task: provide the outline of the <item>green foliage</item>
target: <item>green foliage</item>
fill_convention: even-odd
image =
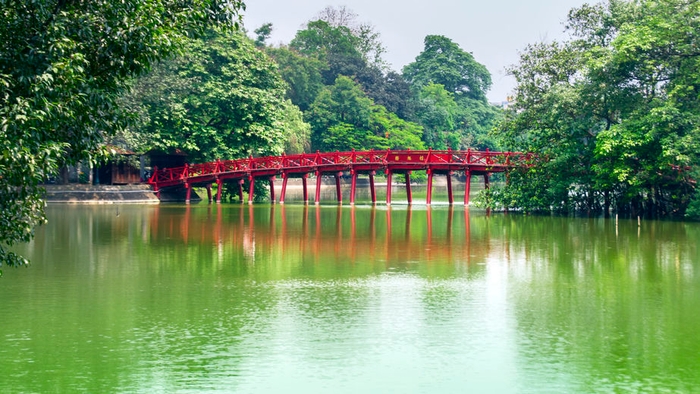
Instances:
[[[188,152],[190,162],[196,162],[236,158],[251,155],[270,155],[283,153],[286,141],[292,150],[301,150],[306,146],[309,132],[308,126],[304,126],[298,108],[283,98],[285,85],[278,72],[275,64],[248,39],[240,33],[222,34],[213,32],[205,38],[190,41],[184,50],[188,55],[161,63],[149,74],[138,80],[131,94],[142,104],[146,119],[137,132],[150,136],[152,146],[166,151],[175,148]]]
[[[254,31],[257,36],[255,40],[255,47],[264,47],[267,40],[270,36],[272,32],[272,23],[266,23]]]
[[[299,154],[308,151],[310,147],[311,126],[303,120],[303,112],[289,100],[285,100],[281,114],[281,118],[279,126],[283,129],[286,135],[284,142],[284,152],[288,154]]]
[[[530,207],[598,210],[613,206],[617,211],[638,214],[643,211],[651,215],[683,215],[696,188],[687,168],[698,164],[700,100],[699,58],[696,35],[700,24],[698,3],[678,0],[657,0],[646,2],[610,1],[593,6],[586,5],[570,12],[567,26],[573,37],[567,42],[531,45],[521,56],[520,64],[511,71],[517,80],[516,103],[501,128],[504,146],[537,152],[545,159],[539,163],[537,170],[548,175],[539,182],[514,178],[508,192],[517,206]],[[540,205],[531,203],[534,198],[542,200]]]
[[[435,35],[427,35],[424,42],[425,46],[423,52],[417,56],[415,62],[406,65],[403,70],[404,77],[417,88],[421,88],[431,83],[442,85],[446,90],[456,95],[464,95],[473,99],[484,100],[486,92],[491,87],[491,76],[486,67],[476,61],[473,55],[463,50],[447,37]]]
[[[404,77],[411,83],[419,98],[416,108],[416,117],[424,127],[425,133],[423,138],[426,144],[435,149],[495,148],[495,144],[489,133],[498,122],[501,116],[501,111],[486,102],[486,92],[491,84],[491,75],[483,65],[477,62],[470,53],[464,51],[456,44],[444,36],[426,36],[424,49],[414,62],[404,67]]]
[[[371,99],[367,97],[358,84],[347,77],[341,76],[336,79],[335,84],[324,89],[318,96],[307,112],[306,116],[312,128],[312,148],[322,151],[384,149],[390,148],[421,149],[423,145],[420,139],[422,130],[419,125],[402,120],[382,106],[376,105]]]
[[[424,86],[420,92],[417,112],[417,116],[424,128],[423,139],[427,145],[435,149],[459,149],[464,150],[470,148],[486,149],[495,147],[495,143],[489,138],[489,133],[500,118],[501,114],[498,109],[481,100],[476,100],[466,97],[460,97],[456,101],[453,94],[440,85],[431,82]]]
[[[306,29],[298,31],[295,37],[290,43],[290,48],[307,57],[313,58],[329,66],[320,71],[325,85],[331,85],[339,75],[350,76],[357,74],[358,70],[365,67],[366,63],[358,49],[360,43],[359,38],[355,36],[347,26],[332,26],[327,22],[320,20],[308,22]]]
[[[104,141],[104,135],[122,127],[127,118],[115,102],[130,77],[143,73],[154,63],[177,51],[186,37],[200,34],[211,25],[231,25],[237,10],[244,5],[239,1],[197,0],[185,2],[174,0],[77,1],[47,0],[26,1],[0,0],[0,148],[0,262],[15,265],[25,263],[22,259],[6,250],[4,246],[29,241],[35,226],[45,221],[39,183],[55,173],[59,166],[94,156],[97,146]]]
[[[268,48],[267,52],[275,61],[278,65],[279,71],[282,77],[287,83],[287,87],[286,96],[291,100],[293,104],[299,107],[302,111],[306,111],[324,86],[321,72],[327,69],[327,65],[315,57],[306,57],[286,47],[280,48]]]

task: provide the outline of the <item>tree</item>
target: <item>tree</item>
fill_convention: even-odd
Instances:
[[[259,48],[264,47],[272,32],[272,23],[265,23],[253,32],[257,35],[255,41],[255,46]]]
[[[424,49],[416,58],[415,62],[406,65],[403,69],[403,75],[410,84],[419,89],[431,83],[443,85],[446,90],[458,96],[462,95],[479,100],[485,100],[487,92],[491,85],[491,77],[486,67],[476,61],[471,53],[466,52],[447,37],[435,35],[427,35],[424,41]]]
[[[317,19],[325,22],[335,28],[343,27],[348,29],[357,39],[357,44],[356,49],[362,54],[363,58],[372,68],[376,68],[383,72],[388,66],[382,57],[386,50],[380,39],[380,34],[370,23],[362,23],[358,21],[358,16],[356,13],[344,6],[336,8],[332,6],[328,6],[318,13]]]
[[[501,111],[487,102],[486,93],[491,84],[491,76],[486,67],[477,62],[471,54],[463,50],[455,43],[443,36],[431,36],[425,37],[425,48],[416,58],[415,62],[409,64],[403,68],[403,75],[420,98],[416,107],[416,118],[425,127],[424,141],[432,148],[439,149],[496,148],[496,142],[488,135],[501,117]]]
[[[137,132],[150,136],[152,146],[165,150],[176,148],[187,152],[190,160],[194,162],[237,158],[250,155],[268,155],[281,154],[286,147],[299,151],[308,145],[308,126],[303,125],[301,113],[298,108],[282,98],[286,87],[274,63],[264,52],[257,50],[251,40],[239,33],[220,34],[214,31],[204,38],[190,41],[185,47],[183,56],[162,63],[155,67],[152,73],[139,79],[132,93],[142,103],[147,119]]]
[[[0,261],[10,265],[23,264],[24,259],[7,251],[6,245],[31,240],[34,227],[45,221],[38,184],[56,172],[57,166],[93,155],[104,134],[119,128],[125,122],[121,112],[115,105],[115,100],[129,78],[144,72],[155,62],[166,57],[178,49],[184,38],[201,33],[205,28],[215,25],[232,25],[237,12],[243,5],[240,1],[196,0],[185,2],[174,0],[127,0],[118,2],[103,0],[87,1],[45,0],[30,1],[0,0],[0,129]]]
[[[347,77],[341,76],[336,79],[335,84],[324,89],[319,95],[305,115],[312,127],[312,149],[324,151],[334,151],[380,149],[422,149],[423,145],[421,139],[422,129],[419,125],[402,120],[382,106],[376,105],[362,90],[358,84]]]
[[[312,57],[306,57],[287,47],[281,47],[279,48],[267,48],[267,52],[275,61],[278,65],[279,71],[282,77],[287,83],[287,87],[286,96],[297,106],[303,111],[306,111],[324,86],[322,72],[327,69],[327,65],[316,58]]]
[[[530,178],[511,177],[511,184],[504,192],[518,206],[544,210],[554,208],[569,211],[580,209],[591,211],[615,207],[618,212],[681,215],[689,204],[695,187],[687,168],[698,163],[698,146],[700,111],[698,67],[700,56],[695,38],[700,24],[699,3],[679,0],[660,0],[645,2],[629,2],[612,0],[593,6],[584,6],[570,12],[567,27],[572,39],[561,43],[539,44],[529,46],[512,72],[518,82],[515,105],[503,126],[503,142],[512,148],[538,152],[545,160],[528,170]]]
[[[430,83],[424,86],[420,93],[420,97],[418,115],[424,128],[423,140],[431,148],[443,150],[449,148],[458,148],[459,140],[459,136],[457,132],[457,121],[459,109],[451,93],[444,89],[442,85]]]
[[[329,66],[321,71],[325,85],[332,85],[339,75],[352,76],[367,65],[358,49],[360,41],[349,28],[342,26],[335,27],[322,20],[308,22],[306,29],[298,31],[295,37],[290,43],[290,48],[307,57],[314,58]]]

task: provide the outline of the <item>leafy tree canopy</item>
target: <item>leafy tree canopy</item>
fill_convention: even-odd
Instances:
[[[522,53],[520,63],[511,70],[518,82],[515,105],[503,126],[503,143],[512,148],[535,151],[550,159],[531,169],[527,179],[514,177],[506,192],[510,201],[530,209],[596,210],[613,206],[620,212],[681,215],[689,204],[695,186],[686,167],[698,164],[700,108],[700,56],[697,39],[700,28],[700,3],[681,0],[629,1],[610,0],[593,6],[587,5],[570,12],[567,27],[572,37],[568,41],[531,45]]]
[[[387,111],[383,106],[377,105],[365,94],[357,83],[345,76],[339,76],[334,85],[324,88],[306,113],[307,118],[312,128],[312,148],[323,151],[331,151],[381,149],[420,149],[424,147],[421,140],[422,128],[417,124],[405,121],[394,114]]]
[[[38,184],[54,173],[59,165],[90,156],[104,139],[104,135],[120,127],[125,120],[115,102],[128,79],[145,71],[154,63],[177,51],[185,38],[202,33],[208,27],[234,24],[237,11],[244,5],[241,1],[198,0],[184,1],[174,0],[75,1],[69,0],[40,0],[30,1],[0,0],[0,164],[0,263],[21,264],[24,260],[6,250],[4,246],[30,240],[34,227],[45,220]]]
[[[297,151],[307,145],[309,129],[301,120],[302,116],[298,108],[284,99],[285,85],[273,61],[263,52],[256,49],[253,42],[240,33],[212,33],[206,37],[190,41],[185,47],[184,56],[164,62],[155,67],[152,73],[139,79],[131,95],[143,104],[144,123],[137,132],[150,136],[152,146],[165,150],[177,148],[187,152],[191,161],[196,162],[236,158],[249,155],[270,155],[282,153],[285,147]]]
[[[447,37],[436,35],[427,35],[424,41],[424,50],[416,58],[415,62],[406,65],[403,70],[404,77],[413,85],[419,89],[431,83],[440,84],[448,91],[457,95],[463,95],[473,99],[486,101],[486,93],[491,85],[491,77],[486,67],[475,60],[472,54],[463,50],[455,43]]]

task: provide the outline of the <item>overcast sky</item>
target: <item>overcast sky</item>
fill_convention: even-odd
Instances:
[[[464,50],[472,53],[477,61],[485,65],[492,74],[493,85],[487,97],[493,102],[504,101],[515,85],[514,80],[505,74],[505,67],[517,62],[519,53],[527,44],[561,38],[568,11],[585,3],[594,3],[598,1],[572,0],[482,0],[478,1],[440,0],[390,0],[245,0],[247,8],[244,14],[244,24],[252,36],[252,31],[267,22],[273,23],[273,32],[269,44],[289,43],[299,29],[327,6],[344,6],[358,14],[358,21],[372,24],[381,35],[381,39],[388,52],[384,57],[396,71],[400,71],[402,67],[413,61],[423,48],[423,40],[426,35],[443,35],[453,40]]]

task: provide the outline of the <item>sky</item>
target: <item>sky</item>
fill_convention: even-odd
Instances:
[[[585,3],[597,3],[597,1],[571,0],[461,0],[343,0],[245,0],[244,25],[252,37],[255,29],[268,22],[273,24],[273,32],[267,44],[288,44],[299,29],[303,28],[305,23],[315,18],[321,10],[328,6],[338,7],[343,6],[358,14],[358,21],[371,24],[381,35],[381,40],[388,51],[384,56],[394,70],[399,71],[407,64],[413,62],[424,47],[423,39],[428,35],[444,35],[456,43],[464,50],[472,53],[477,61],[485,65],[491,73],[493,84],[487,95],[490,102],[504,102],[515,86],[515,80],[505,72],[506,67],[517,63],[519,54],[528,44],[564,38],[564,24],[569,10]]]

